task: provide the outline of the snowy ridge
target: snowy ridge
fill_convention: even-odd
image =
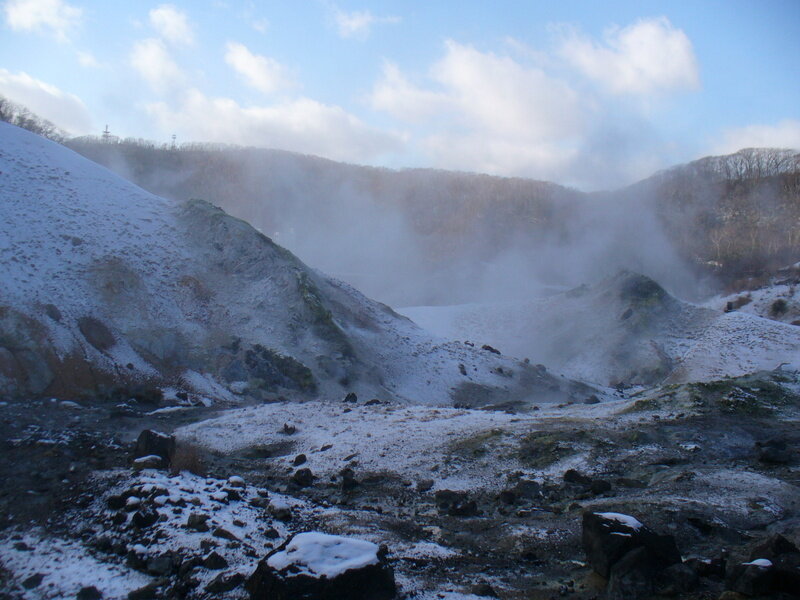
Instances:
[[[0,125],[0,261],[4,267],[0,292],[0,331],[14,343],[0,345],[0,393],[31,395],[72,395],[115,385],[145,384],[186,389],[214,399],[235,402],[239,392],[270,400],[286,390],[305,397],[317,394],[340,397],[349,391],[425,404],[450,405],[459,387],[469,384],[469,400],[481,403],[506,398],[522,402],[534,395],[537,402],[560,401],[577,392],[568,383],[539,374],[516,361],[463,345],[437,340],[402,316],[312,269],[248,225],[203,201],[173,203],[148,193],[61,146],[5,123]]]

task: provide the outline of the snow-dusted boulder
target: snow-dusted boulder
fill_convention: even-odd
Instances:
[[[367,541],[315,532],[306,532],[295,535],[267,557],[261,560],[256,570],[248,580],[246,586],[253,600],[375,600],[391,600],[397,594],[393,571],[383,558],[377,545]]]
[[[176,449],[176,441],[175,436],[148,429],[142,431],[138,437],[134,450],[134,462],[138,461],[144,458],[151,457],[159,458],[162,462],[162,466],[169,466]]]
[[[646,555],[646,560],[659,568],[664,568],[681,562],[681,557],[673,537],[668,535],[659,535],[632,516],[612,512],[598,513],[586,511],[583,516],[582,542],[589,563],[594,570],[603,577],[608,578],[615,564],[619,562],[630,552],[643,548]]]

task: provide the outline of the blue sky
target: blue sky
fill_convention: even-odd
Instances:
[[[25,105],[74,134],[99,133],[107,123],[114,134],[166,142],[176,133],[179,142],[207,141],[280,148],[351,162],[394,167],[424,166],[548,179],[586,189],[606,188],[628,183],[674,163],[749,146],[800,147],[800,3],[795,0],[660,2],[635,1],[359,2],[325,0],[257,2],[222,0],[203,2],[95,2],[76,0],[6,0],[0,3],[0,93]]]

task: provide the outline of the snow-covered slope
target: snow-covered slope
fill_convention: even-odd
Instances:
[[[720,309],[724,309],[730,304],[733,309],[740,312],[795,325],[800,325],[800,263],[784,270],[788,276],[779,278],[772,283],[757,289],[713,298],[703,304],[707,306]]]
[[[531,367],[467,345],[436,340],[406,319],[343,284],[314,271],[247,224],[200,200],[179,205],[148,193],[61,146],[10,125],[0,125],[0,395],[71,394],[122,385],[178,386],[219,398],[233,399],[232,391],[269,399],[287,393],[338,398],[350,391],[440,405],[521,402],[534,395],[534,401],[562,400],[582,390]]]
[[[567,376],[603,385],[669,383],[712,379],[774,368],[783,363],[800,368],[800,328],[747,314],[725,312],[678,301],[650,279],[631,273],[624,272],[591,288],[583,287],[564,293],[520,303],[447,307],[413,307],[401,311],[420,325],[442,336],[491,344],[514,356],[527,357]]]

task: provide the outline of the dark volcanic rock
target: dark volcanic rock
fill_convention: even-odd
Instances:
[[[688,592],[696,590],[699,584],[699,576],[692,567],[684,563],[678,563],[668,567],[656,575],[656,592],[660,595],[674,597],[682,597]]]
[[[215,551],[213,551],[202,559],[202,566],[207,569],[212,570],[218,570],[223,569],[228,567],[228,561],[222,556]]]
[[[417,482],[416,488],[418,492],[423,493],[429,491],[433,488],[434,484],[435,483],[433,479],[422,479]]]
[[[763,463],[768,464],[780,465],[791,462],[791,452],[785,440],[781,439],[770,439],[763,442],[755,442],[755,448],[758,460]]]
[[[785,554],[791,554],[800,552],[796,545],[780,534],[774,534],[754,547],[750,554],[749,560],[752,561],[761,558],[767,559],[773,561],[779,556]]]
[[[435,501],[440,514],[446,514],[450,516],[468,517],[479,515],[477,504],[474,500],[470,500],[467,492],[462,491],[440,490],[435,493]]]
[[[783,536],[776,534],[768,538],[756,546],[750,553],[750,563],[738,565],[733,569],[728,580],[729,588],[743,593],[784,593],[797,595],[800,590],[800,551],[797,546]],[[751,588],[757,591],[748,592]],[[765,589],[769,591],[759,591]]]
[[[105,324],[93,317],[82,317],[77,320],[79,330],[90,344],[101,351],[109,350],[116,342],[114,336]]]
[[[350,468],[345,468],[339,473],[342,478],[341,485],[343,491],[350,491],[357,487],[359,484],[355,477],[354,471]]]
[[[591,478],[581,473],[574,469],[569,469],[564,473],[563,478],[565,482],[575,484],[589,486],[592,482]]]
[[[700,577],[718,579],[724,579],[726,572],[726,562],[725,558],[708,559],[696,558],[689,558],[684,563],[692,569]]]
[[[520,479],[516,484],[513,491],[517,497],[529,500],[540,499],[542,487],[540,483],[532,480]]]
[[[153,575],[165,576],[170,574],[176,566],[176,560],[172,553],[167,552],[150,558],[147,562],[146,567],[147,572]]]
[[[43,579],[43,574],[35,574],[25,579],[22,583],[22,585],[24,588],[29,590],[38,587],[41,583]]]
[[[381,556],[378,547],[374,544],[360,540],[309,532],[296,535],[271,554],[260,561],[256,570],[247,581],[246,586],[252,600],[392,600],[397,593],[393,571]],[[326,556],[324,564],[314,560],[314,556]],[[334,558],[340,560],[339,566],[333,563]]]
[[[134,458],[139,458],[152,455],[158,456],[163,460],[165,465],[169,465],[175,452],[176,445],[176,441],[174,436],[147,429],[141,432],[137,440],[134,452]]]
[[[128,593],[128,600],[154,600],[159,597],[159,589],[161,586],[161,582],[155,581]]]
[[[645,546],[640,546],[628,552],[618,561],[612,565],[607,588],[607,599],[612,600],[633,600],[651,597],[654,593],[661,596],[680,597],[697,588],[699,578],[690,566],[678,562],[665,568]]]
[[[245,581],[245,577],[239,573],[225,574],[227,573],[219,573],[206,587],[206,591],[212,594],[220,594],[229,592],[240,586]]]
[[[212,536],[224,539],[231,541],[239,541],[238,537],[229,531],[221,527],[216,527],[212,533]]]
[[[202,513],[191,513],[188,518],[186,525],[187,528],[200,532],[205,532],[209,530],[209,527],[206,522],[210,516]]]
[[[293,474],[291,479],[293,483],[300,487],[310,487],[314,482],[314,476],[310,469],[306,468],[303,468],[298,470]]]
[[[727,589],[744,594],[749,596],[770,594],[774,590],[775,572],[772,562],[766,559],[757,559],[759,560],[739,564],[734,566],[727,578],[726,583]]]
[[[612,490],[612,485],[607,481],[598,479],[592,481],[589,487],[592,494],[597,495],[603,494],[608,492]]]
[[[146,510],[141,510],[134,513],[131,519],[131,523],[137,528],[142,529],[147,528],[156,523],[159,517],[158,513],[156,511]]]
[[[624,555],[611,566],[607,590],[607,597],[611,600],[631,600],[652,595],[654,588],[654,581],[656,573],[645,547],[640,546],[631,550]]]
[[[517,498],[516,493],[512,490],[503,490],[498,493],[497,499],[503,504],[512,505],[516,502]]]
[[[94,586],[87,586],[89,587],[84,587],[79,590],[76,596],[76,600],[101,600],[103,597],[102,593]]]
[[[597,573],[606,578],[610,576],[612,567],[631,551],[640,548],[644,548],[644,554],[638,554],[629,558],[625,566],[630,569],[637,565],[647,564],[662,569],[682,561],[673,536],[657,534],[632,517],[615,513],[601,513],[585,512],[583,516],[582,542],[589,564]]]
[[[470,593],[477,596],[485,597],[498,598],[497,594],[492,586],[488,583],[482,582],[473,585],[470,590]]]

